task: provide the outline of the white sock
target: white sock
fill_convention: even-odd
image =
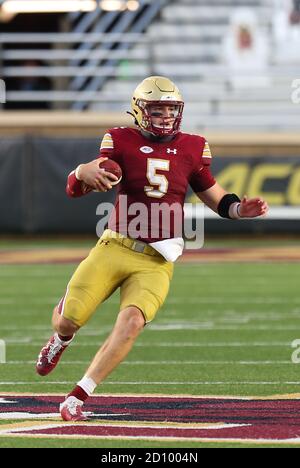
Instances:
[[[88,377],[84,376],[77,384],[79,386],[90,396],[94,391],[97,386],[97,385],[94,381],[94,380]]]
[[[56,332],[54,336],[55,336],[55,338],[61,345],[66,346],[67,346],[71,343],[75,335],[72,335],[74,336],[70,339],[72,340],[66,341],[64,341],[60,339],[57,332]]]

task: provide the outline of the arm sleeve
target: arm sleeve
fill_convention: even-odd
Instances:
[[[66,188],[66,192],[69,197],[76,198],[81,197],[91,192],[92,188],[88,186],[83,182],[77,179],[75,174],[75,170],[69,174]],[[112,159],[118,162],[115,155],[113,139],[111,133],[107,132],[104,136],[100,146],[98,158],[105,157]]]
[[[189,182],[191,187],[195,193],[203,192],[215,185],[216,181],[211,172],[210,167],[212,159],[212,154],[208,143],[205,139],[205,143],[202,151],[201,158],[197,158],[197,161],[193,172],[190,178]]]
[[[92,188],[89,187],[81,181],[77,179],[75,174],[75,170],[69,174],[67,181],[66,192],[69,197],[76,198],[83,196],[92,191]]]

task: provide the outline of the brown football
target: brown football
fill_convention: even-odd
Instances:
[[[122,178],[122,170],[118,163],[110,159],[107,160],[103,161],[99,164],[100,169],[101,168],[106,170],[105,171],[110,173],[118,177],[118,180],[116,181],[110,181],[111,185],[114,186],[120,183],[120,182]]]

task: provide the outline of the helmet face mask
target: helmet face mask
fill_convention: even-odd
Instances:
[[[137,105],[141,110],[143,118],[140,127],[144,130],[158,136],[162,136],[175,135],[179,131],[182,119],[183,108],[184,106],[183,102],[166,102],[164,103],[160,101],[148,101],[138,100]],[[164,117],[164,108],[172,109],[171,116]]]
[[[182,97],[177,87],[169,79],[164,77],[154,76],[146,79],[136,88],[132,100],[132,105],[133,115],[138,126],[143,130],[157,136],[174,136],[179,132],[183,114],[184,104]]]

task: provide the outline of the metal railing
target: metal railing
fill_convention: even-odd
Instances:
[[[111,71],[116,68],[104,66],[101,62],[110,59],[118,60],[145,61],[149,60],[149,40],[142,34],[124,34],[108,33],[104,34],[88,33],[65,33],[51,34],[47,33],[25,34],[15,34],[0,34],[0,55],[1,73],[3,77],[42,76],[46,77],[61,76],[75,76],[82,74],[82,76],[113,76],[116,74]],[[79,43],[92,44],[93,46],[101,44],[130,44],[134,45],[139,44],[144,47],[139,50],[105,50],[101,49],[95,50],[78,50],[71,47]],[[50,66],[24,66],[23,61],[31,61],[33,60],[48,62]],[[20,47],[25,43],[31,46],[25,49],[6,49],[5,45],[15,44]],[[99,60],[99,64],[82,66],[80,62],[86,60]],[[39,45],[41,44],[48,44],[51,49],[34,48],[33,45]],[[21,63],[13,66],[5,64],[8,61],[20,61]],[[60,66],[54,65],[59,61],[65,61],[66,63]],[[76,60],[77,66],[71,64]],[[68,48],[61,46],[69,44]],[[53,48],[58,46],[59,43],[60,48]]]
[[[65,101],[83,102],[98,101],[101,94],[97,88],[89,90],[84,86],[80,89],[72,89],[72,80],[80,77],[90,80],[94,78],[105,79],[115,77],[122,77],[122,62],[125,62],[131,78],[142,78],[150,69],[151,46],[148,39],[141,33],[129,33],[125,34],[115,33],[66,33],[50,34],[46,33],[24,34],[12,34],[0,34],[0,76],[5,80],[13,78],[21,79],[30,78],[46,78],[51,79],[66,78],[65,89],[44,92],[32,90],[13,90],[7,92],[7,99],[12,102],[23,101],[33,102],[42,101],[54,102]],[[103,50],[94,48],[103,44],[126,45],[126,49]],[[73,47],[79,44],[90,44],[91,48],[77,49]],[[131,50],[131,46],[135,46],[139,44],[141,48]],[[49,49],[42,49],[42,45],[48,45]],[[37,61],[37,65],[32,65],[31,61]],[[12,45],[16,47],[11,49],[7,47]],[[29,46],[22,50],[24,44]]]
[[[8,86],[7,100],[12,101],[25,101],[32,102],[41,100],[52,102],[57,106],[56,98],[63,103],[65,92],[71,96],[77,93],[73,104],[68,105],[71,109],[82,110],[89,106],[89,98],[86,102],[86,92],[99,93],[108,79],[118,77],[123,78],[127,76],[138,79],[146,74],[151,68],[151,57],[150,42],[143,33],[162,9],[171,0],[140,0],[140,8],[135,11],[119,11],[105,12],[98,9],[93,12],[82,15],[78,14],[67,15],[72,32],[64,33],[18,33],[0,34],[0,77],[13,83],[13,87]],[[28,80],[44,80],[48,80],[47,94],[43,94],[38,85],[35,91],[33,84]]]
[[[270,64],[266,74],[270,81],[268,88],[249,91],[242,90],[238,92],[228,85],[232,76],[232,70],[223,62],[209,63],[200,59],[192,61],[181,61],[173,57],[167,60],[156,53],[157,46],[167,50],[174,40],[185,50],[190,43],[199,44],[199,36],[194,34],[182,40],[177,23],[170,23],[173,32],[160,30],[158,22],[155,34],[145,34],[146,25],[151,24],[159,9],[171,2],[167,0],[159,0],[149,4],[149,8],[142,16],[124,15],[121,19],[116,11],[100,16],[98,11],[80,16],[71,14],[79,20],[70,33],[0,34],[0,78],[18,80],[29,78],[38,78],[51,80],[55,85],[51,90],[8,89],[6,96],[8,102],[35,103],[44,102],[57,108],[79,110],[87,109],[98,110],[116,109],[118,105],[127,103],[135,84],[147,75],[158,74],[169,76],[181,85],[186,96],[187,107],[196,128],[202,122],[209,126],[224,128],[230,125],[236,127],[256,126],[270,128],[280,128],[280,118],[286,127],[296,127],[300,106],[291,106],[292,80],[299,75],[297,64],[283,67]],[[281,112],[274,113],[269,104],[273,101],[281,105]],[[24,62],[34,60],[40,63],[35,66],[23,66]],[[258,105],[249,116],[249,101]],[[105,29],[111,29],[114,24],[112,32],[104,32]],[[110,80],[117,80],[111,87]],[[241,106],[237,109],[236,102],[240,102]]]

